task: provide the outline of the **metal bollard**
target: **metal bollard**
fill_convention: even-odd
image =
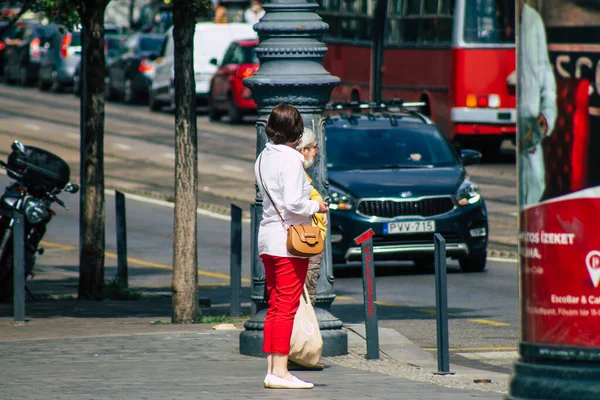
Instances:
[[[354,239],[356,245],[361,245],[362,255],[363,287],[365,314],[365,322],[367,350],[366,359],[379,359],[379,347],[378,324],[376,301],[375,276],[374,271],[373,244],[372,238],[374,234],[374,230],[370,229]]]
[[[117,266],[117,272],[116,276],[118,281],[126,288],[128,287],[128,272],[127,249],[126,211],[125,197],[123,193],[115,190],[116,227],[117,243],[117,257],[118,261]]]
[[[434,251],[435,274],[436,312],[437,341],[438,359],[438,370],[437,374],[443,375],[450,374],[449,363],[449,349],[448,326],[447,293],[446,249],[446,242],[441,234],[435,233],[434,237],[435,253]]]
[[[25,323],[25,237],[25,216],[20,212],[14,210],[13,217],[13,255],[13,281],[14,323],[20,325]]]
[[[231,203],[230,243],[230,315],[233,317],[239,317],[241,308],[241,267],[242,239],[242,209]]]

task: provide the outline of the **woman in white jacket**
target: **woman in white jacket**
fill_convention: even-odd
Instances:
[[[542,145],[542,139],[552,133],[557,116],[556,93],[556,83],[549,57],[544,24],[538,12],[520,0],[520,17],[517,58],[518,62],[518,123],[520,141],[519,164],[519,205],[523,207],[539,202],[545,190],[545,166]]]
[[[296,150],[302,136],[304,127],[302,118],[297,109],[288,104],[279,104],[271,113],[265,128],[266,135],[270,141],[259,156],[255,165],[255,175],[263,201],[263,214],[258,236],[258,250],[265,269],[268,308],[263,330],[264,334],[263,352],[267,355],[268,365],[264,384],[266,388],[297,389],[309,389],[313,387],[313,383],[305,382],[292,375],[287,369],[291,335],[295,317],[307,272],[309,259],[292,256],[287,249],[287,227],[291,225],[310,225],[312,214],[325,212],[329,209],[326,202],[310,199],[310,185],[303,167],[304,156]]]

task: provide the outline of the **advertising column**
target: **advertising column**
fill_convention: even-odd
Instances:
[[[600,0],[517,0],[517,162],[519,182],[519,231],[521,330],[520,359],[515,365],[507,399],[600,399]]]

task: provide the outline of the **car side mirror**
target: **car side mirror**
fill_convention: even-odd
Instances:
[[[482,155],[479,151],[466,149],[462,149],[464,150],[460,150],[460,155],[463,166],[468,166],[477,164],[481,161]]]
[[[17,139],[16,142],[15,140],[11,146],[11,149],[16,152],[23,154],[25,154],[26,150],[25,146],[19,141]]]
[[[209,61],[209,63],[213,65],[218,66],[218,60],[215,58],[211,58]]]

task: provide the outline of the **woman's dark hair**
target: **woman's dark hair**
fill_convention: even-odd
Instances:
[[[298,110],[293,106],[289,104],[278,104],[273,110],[270,115],[265,128],[266,136],[275,144],[281,144],[295,142],[301,138],[304,128],[303,120]]]

